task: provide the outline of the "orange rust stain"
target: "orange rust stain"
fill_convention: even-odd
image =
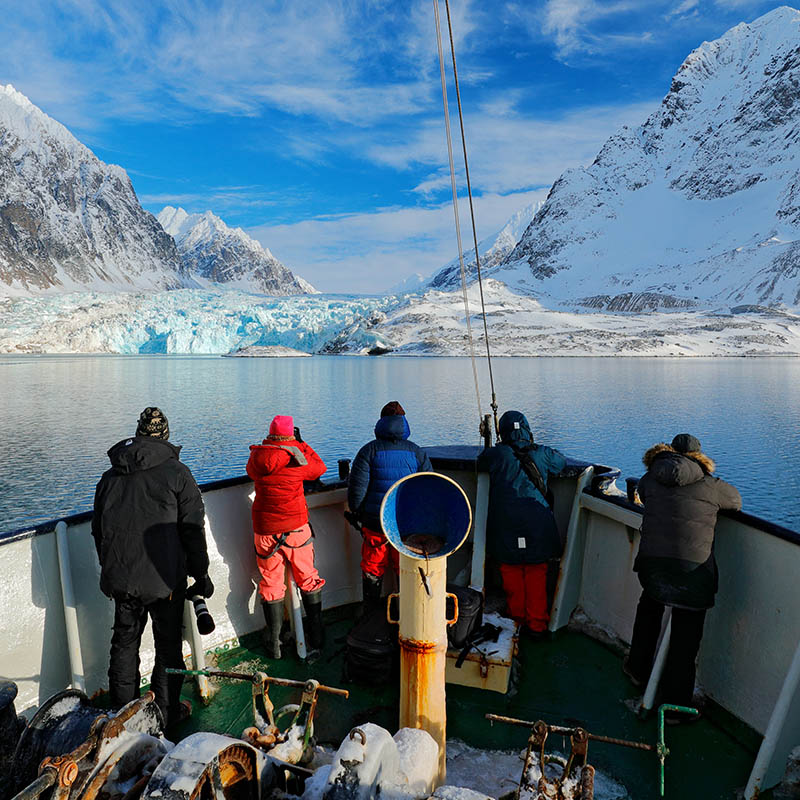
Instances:
[[[444,649],[435,642],[415,640],[409,638],[399,637],[400,646],[403,651],[414,653],[425,654],[434,652],[438,649]]]

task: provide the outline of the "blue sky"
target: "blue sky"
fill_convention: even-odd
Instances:
[[[193,212],[212,210],[230,225],[243,227],[288,266],[325,292],[379,292],[415,272],[429,274],[456,255],[432,0],[172,0],[137,3],[119,0],[0,0],[0,83],[10,83],[66,126],[102,159],[125,167],[145,208],[155,213],[169,203]],[[479,238],[495,232],[518,208],[545,196],[550,185],[566,168],[590,163],[606,138],[624,124],[639,126],[668,90],[671,77],[692,48],[776,7],[760,0],[451,0]]]

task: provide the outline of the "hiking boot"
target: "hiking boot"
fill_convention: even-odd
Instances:
[[[305,630],[308,647],[307,660],[312,663],[320,657],[324,642],[324,627],[321,616],[322,612],[321,603],[322,597],[320,589],[309,593],[303,592],[303,602],[306,613]]]
[[[366,617],[370,612],[380,604],[382,589],[382,577],[366,572],[362,572],[362,594],[363,598],[360,616],[362,618]]]
[[[284,601],[281,599],[275,601],[263,603],[263,609],[266,625],[263,632],[263,641],[267,657],[276,660],[281,658],[281,646],[280,635],[284,617]]]

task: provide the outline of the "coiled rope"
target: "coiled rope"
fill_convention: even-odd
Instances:
[[[482,408],[475,356],[468,297],[466,271],[463,254],[454,161],[450,126],[450,122],[439,10],[439,0],[433,0],[442,89],[445,124],[453,203],[462,289],[470,354],[479,412],[482,418]],[[494,420],[495,433],[498,433],[498,409],[493,374],[484,296],[473,201],[461,102],[449,0],[445,0],[445,4],[453,69],[455,91],[456,95],[470,213],[484,333],[488,370],[492,397],[491,404]]]

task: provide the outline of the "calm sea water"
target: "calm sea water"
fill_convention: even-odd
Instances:
[[[106,450],[115,442],[133,434],[140,409],[158,404],[169,417],[172,441],[183,446],[182,457],[200,482],[244,474],[249,444],[261,441],[274,414],[292,414],[304,435],[335,473],[337,459],[351,457],[371,435],[382,404],[396,398],[405,406],[413,437],[419,444],[478,444],[478,411],[470,361],[462,358],[405,358],[323,357],[280,359],[250,359],[195,356],[0,356],[0,533],[90,508],[95,484],[108,465]],[[494,375],[500,411],[515,408],[527,414],[537,439],[576,457],[622,468],[622,476],[642,474],[641,456],[649,446],[685,430],[699,437],[705,450],[717,463],[717,475],[738,485],[746,511],[800,531],[800,359],[543,358],[494,360]],[[490,398],[485,365],[479,364],[482,398],[486,411]]]

